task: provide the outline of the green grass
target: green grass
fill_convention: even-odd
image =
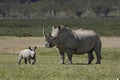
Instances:
[[[37,51],[37,62],[35,65],[29,66],[25,65],[22,60],[22,62],[20,66],[17,65],[17,60],[18,54],[10,53],[0,53],[0,80],[117,80],[117,78],[120,79],[120,60],[119,58],[120,54],[120,49],[115,48],[117,49],[106,48],[102,49],[102,56],[103,54],[102,64],[100,65],[96,65],[95,63],[95,59],[92,64],[93,65],[87,65],[83,64],[87,61],[87,55],[74,55],[73,60],[73,64],[71,65],[66,65],[68,64],[63,65],[59,65],[58,63],[60,59],[60,57],[55,48],[50,49],[44,48],[38,48]]]
[[[50,32],[52,26],[57,25],[61,25],[59,24],[66,25],[66,26],[71,28],[74,29],[82,28],[87,29],[92,29],[100,35],[103,36],[120,36],[120,19],[118,18],[81,18],[77,19],[16,19],[18,20],[14,19],[0,19],[0,36],[43,36],[42,31],[43,25],[48,33],[49,32]]]

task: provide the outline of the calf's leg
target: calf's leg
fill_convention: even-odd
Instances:
[[[33,66],[36,61],[35,57],[33,60],[32,58],[32,64]]]
[[[22,59],[20,56],[18,59],[18,64],[19,66]]]
[[[28,59],[24,58],[24,63],[27,64],[27,60]]]

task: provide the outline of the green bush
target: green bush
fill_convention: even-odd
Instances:
[[[120,28],[120,19],[118,18],[81,18],[77,19],[1,19],[0,22],[0,36],[21,36],[19,37],[24,36],[43,36],[42,29],[44,25],[46,32],[50,32],[51,31],[51,27],[55,25],[60,25],[60,24],[64,25],[73,29],[83,28],[84,29],[91,29],[96,31],[99,35],[104,36],[120,36],[120,32],[119,34]]]

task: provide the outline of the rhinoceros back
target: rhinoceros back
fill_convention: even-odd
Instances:
[[[78,29],[80,30],[75,30],[74,33],[76,34],[78,41],[77,47],[75,51],[76,54],[82,54],[90,51],[91,50],[96,46],[99,41],[100,43],[100,39],[98,35],[92,30],[88,30]]]

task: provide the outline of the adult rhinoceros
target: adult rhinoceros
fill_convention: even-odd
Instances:
[[[45,32],[43,27],[43,31],[45,39],[46,43],[45,41],[45,45],[47,48],[51,48],[55,46],[57,47],[59,54],[60,52],[61,58],[60,64],[64,64],[64,60],[65,56],[64,53],[67,53],[68,59],[68,64],[72,64],[72,59],[73,53],[78,54],[82,54],[87,53],[88,55],[88,62],[86,63],[91,64],[92,60],[94,59],[93,55],[93,51],[95,51],[97,59],[96,64],[101,64],[100,59],[101,61],[102,56],[101,58],[101,41],[98,35],[92,30],[85,30],[81,29],[75,30],[73,31],[65,27],[60,25],[61,26],[54,27],[53,25],[52,30],[52,31],[50,35],[49,35],[46,33]]]

